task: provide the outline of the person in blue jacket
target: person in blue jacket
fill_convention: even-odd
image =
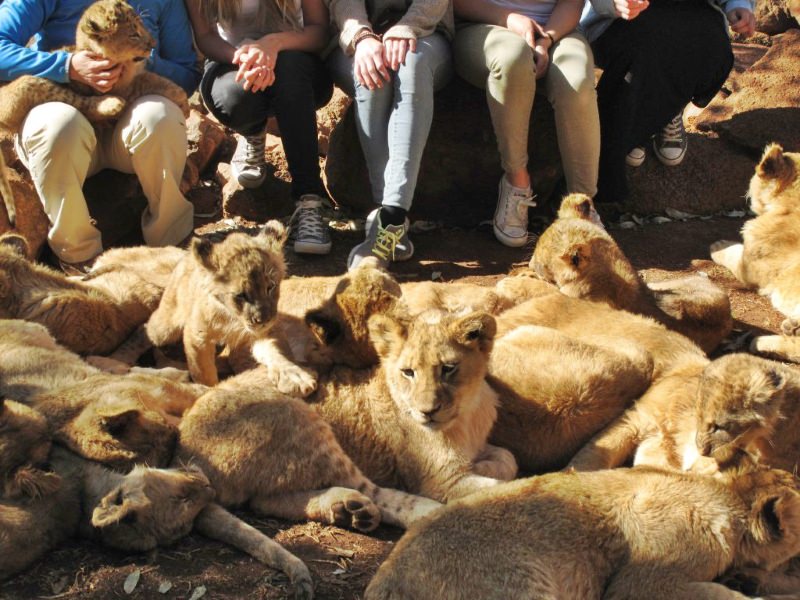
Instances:
[[[106,167],[137,175],[149,204],[141,218],[144,241],[151,246],[178,244],[193,231],[193,208],[179,190],[187,153],[186,125],[182,112],[175,104],[161,96],[147,95],[130,104],[114,126],[95,129],[78,110],[64,103],[46,102],[31,110],[16,135],[16,151],[29,171],[51,225],[48,237],[50,247],[66,273],[84,272],[102,249],[101,234],[93,224],[82,190],[85,178]],[[69,52],[58,49],[74,43],[77,23],[92,0],[6,0],[0,4],[0,81],[9,81],[23,75],[38,76],[62,83],[73,81],[85,83],[101,93],[107,93],[120,76],[121,68],[111,57],[102,57],[86,51]],[[191,28],[182,0],[131,0],[132,4],[157,43],[147,62],[148,69],[175,82],[191,94],[200,81],[200,72],[193,46]]]
[[[628,195],[625,165],[638,166],[646,159],[645,144],[652,142],[652,151],[662,164],[673,166],[681,162],[687,150],[687,137],[683,127],[683,110],[690,101],[701,107],[707,105],[724,83],[734,62],[727,26],[738,34],[751,35],[756,27],[752,0],[589,0],[579,24],[592,46],[596,65],[604,70],[597,87],[601,132],[601,143],[598,188],[595,202],[622,202]]]

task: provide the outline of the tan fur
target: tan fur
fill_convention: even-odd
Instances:
[[[500,311],[500,301],[495,291],[489,287],[468,283],[423,281],[421,282],[408,282],[401,284],[403,302],[411,314],[417,314],[429,309],[439,309],[451,312],[462,312],[483,311],[497,315]]]
[[[66,277],[63,273],[27,260],[27,242],[17,234],[0,235],[0,318],[14,318],[37,322],[47,327],[59,343],[76,352],[90,354],[106,354],[118,347],[137,327],[145,322],[158,304],[164,289],[165,272],[173,270],[183,252],[177,249],[152,249],[136,248],[112,250],[98,259],[100,268],[84,281]]]
[[[402,488],[441,501],[461,496],[516,475],[516,463],[508,451],[488,446],[486,442],[496,416],[496,395],[484,380],[495,327],[493,318],[485,312],[456,316],[440,311],[428,311],[412,319],[406,316],[374,314],[369,321],[370,337],[381,359],[380,366],[361,371],[339,366],[321,379],[316,394],[309,399],[331,425],[338,441],[367,477],[379,484]]]
[[[800,154],[783,151],[776,143],[767,147],[750,182],[749,195],[752,210],[758,215],[745,223],[742,229],[742,244],[722,240],[711,245],[710,252],[713,260],[729,269],[740,281],[758,289],[759,293],[769,297],[774,307],[787,317],[782,326],[783,336],[765,336],[754,339],[751,349],[779,358],[800,361],[800,345],[795,338],[800,330]]]
[[[16,225],[16,208],[14,196],[9,181],[7,171],[8,168],[5,160],[4,153],[0,151],[0,196],[2,196],[7,218],[11,229]]]
[[[653,365],[649,354],[643,350],[637,355],[624,353],[571,338],[553,329],[531,325],[517,328],[497,340],[491,355],[488,381],[499,396],[498,418],[492,433],[491,442],[512,452],[523,470],[532,473],[550,471],[564,467],[570,459],[591,437],[625,410],[633,400],[641,395],[650,383]]]
[[[0,397],[0,497],[6,498],[33,497],[42,497],[54,492],[60,485],[59,479],[41,468],[46,462],[51,446],[51,435],[46,419],[36,411],[20,403]]]
[[[558,219],[540,236],[529,265],[544,280],[554,284],[566,295],[605,303],[612,307],[652,317],[672,329],[688,336],[707,352],[713,349],[730,333],[732,326],[730,304],[727,294],[705,277],[694,275],[646,285],[612,237],[601,227],[583,216]]]
[[[129,469],[136,463],[145,463],[155,466],[165,465],[170,461],[177,431],[175,425],[181,415],[205,389],[201,386],[182,383],[154,375],[136,373],[120,376],[106,374],[87,364],[76,355],[59,346],[41,325],[20,321],[0,321],[0,354],[5,357],[0,367],[0,394],[22,401],[39,409],[47,418],[56,440],[86,457],[120,469]]]
[[[384,600],[550,598],[673,600],[677,598],[745,600],[746,596],[711,581],[731,566],[750,564],[769,568],[800,552],[800,496],[795,478],[782,471],[765,471],[738,476],[730,482],[652,469],[622,469],[592,473],[558,473],[507,483],[453,503],[412,528],[395,547],[366,590],[365,600]]]
[[[217,242],[206,239],[194,239],[186,256],[177,266],[162,297],[162,301],[145,326],[147,336],[157,346],[183,341],[189,371],[196,382],[214,386],[219,380],[215,360],[217,344],[227,345],[234,348],[252,349],[254,359],[268,368],[281,391],[306,395],[315,387],[314,375],[289,361],[280,351],[274,339],[268,336],[277,316],[279,287],[285,275],[285,265],[281,250],[286,238],[285,228],[277,221],[269,221],[257,237],[235,232]]]

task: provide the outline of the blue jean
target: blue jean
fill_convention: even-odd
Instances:
[[[366,160],[374,201],[385,206],[392,206],[408,210],[411,206],[423,152],[430,129],[433,115],[434,91],[441,89],[450,79],[453,73],[450,46],[443,34],[435,33],[418,40],[416,52],[407,54],[405,63],[395,72],[391,72],[391,81],[380,89],[370,90],[354,81],[353,60],[337,48],[327,61],[335,82],[355,99],[356,122],[359,137]]]

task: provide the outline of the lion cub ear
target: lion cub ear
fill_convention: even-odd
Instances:
[[[781,146],[773,143],[766,148],[762,158],[757,167],[757,172],[760,177],[768,179],[775,179],[784,182],[788,182],[794,179],[795,175],[793,162],[785,156]]]
[[[490,351],[496,332],[496,322],[493,316],[485,312],[475,312],[459,319],[451,325],[451,330],[454,336],[456,342],[464,346],[480,349],[482,351]]]
[[[591,248],[588,243],[574,244],[566,253],[561,256],[565,263],[571,264],[573,268],[580,270],[584,269],[590,262]]]
[[[278,220],[271,220],[266,222],[259,233],[258,237],[264,241],[273,251],[278,252],[282,250],[283,246],[286,241],[288,236],[288,232],[285,226]]]
[[[215,272],[217,271],[217,265],[214,259],[214,244],[209,239],[201,237],[196,237],[191,240],[189,248],[191,253],[193,254],[200,264],[210,271]]]
[[[94,510],[92,514],[91,522],[94,527],[101,528],[111,526],[121,522],[134,522],[137,517],[137,512],[142,506],[125,497],[124,493],[120,485],[103,498]]]
[[[394,347],[403,343],[407,337],[407,324],[401,319],[397,319],[384,314],[374,314],[368,319],[369,337],[379,356],[384,357],[388,356]]]
[[[330,345],[342,336],[342,328],[339,322],[333,319],[326,317],[321,311],[315,310],[307,313],[305,317],[305,322],[317,340],[322,344],[326,346]]]
[[[10,249],[22,257],[28,257],[29,247],[26,239],[21,235],[14,233],[8,233],[0,237],[0,244]]]
[[[795,540],[795,545],[800,537],[800,494],[793,490],[786,489],[780,492],[757,497],[753,504],[753,513],[756,517],[755,522],[751,524],[751,533],[757,542],[763,544],[775,543],[785,540]]]

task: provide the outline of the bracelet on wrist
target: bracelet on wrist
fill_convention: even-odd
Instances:
[[[553,36],[550,32],[546,31],[543,32],[543,37],[549,38],[550,42],[550,47],[552,48],[555,44],[555,40]]]
[[[354,36],[352,43],[354,50],[359,42],[369,38],[374,39],[380,42],[382,37],[378,34],[368,29],[363,29]]]

